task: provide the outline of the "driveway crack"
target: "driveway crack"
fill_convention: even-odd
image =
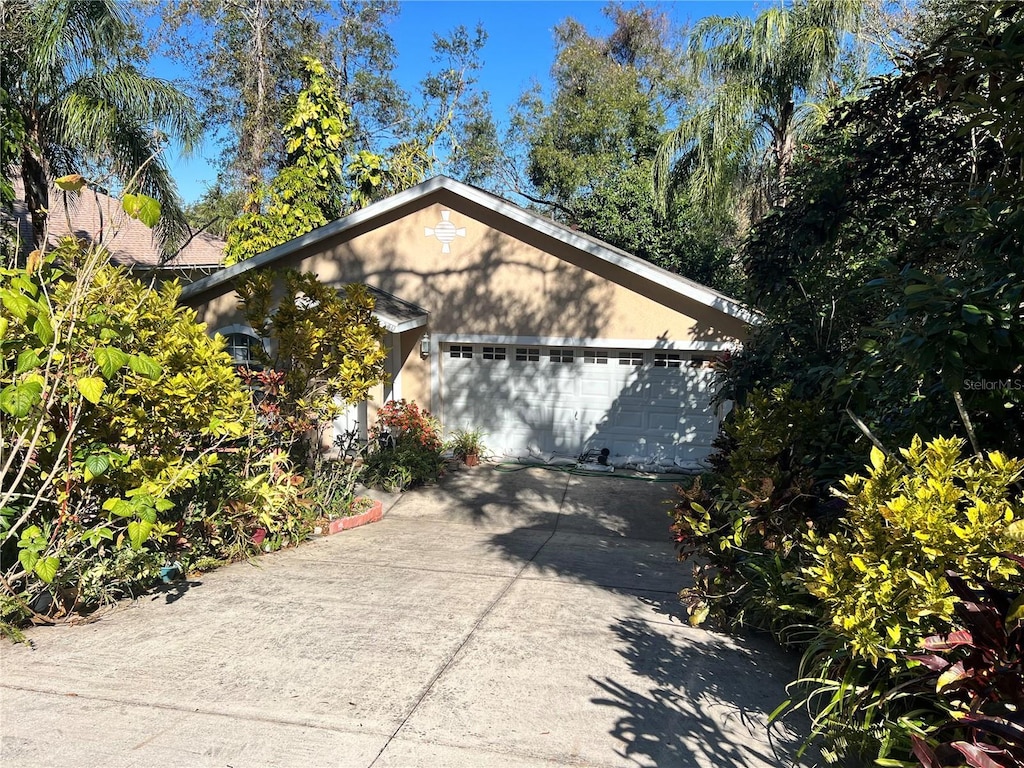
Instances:
[[[511,578],[475,621],[457,647],[452,651],[436,673],[430,679],[410,710],[388,738],[368,767],[373,768],[390,745],[405,726],[434,687],[437,682],[451,666],[462,650],[469,642],[482,624],[490,615],[498,603],[502,600],[557,532],[569,486],[573,477],[568,474],[558,504],[555,522],[550,533],[531,556]]]

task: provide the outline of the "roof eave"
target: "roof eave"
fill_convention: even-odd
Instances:
[[[743,307],[738,301],[699,284],[655,266],[637,257],[618,252],[607,245],[578,235],[565,227],[484,191],[443,176],[437,176],[404,191],[246,260],[193,283],[183,290],[181,298],[186,300],[232,280],[248,271],[259,268],[325,239],[338,235],[353,227],[371,220],[442,189],[452,192],[467,200],[608,263],[618,266],[690,299],[747,323],[757,325],[760,321],[759,316]]]
[[[374,315],[385,330],[391,333],[398,334],[427,325],[428,317],[426,314],[415,318],[399,321],[380,313],[374,312]]]

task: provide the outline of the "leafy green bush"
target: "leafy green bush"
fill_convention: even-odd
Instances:
[[[819,499],[813,475],[813,457],[807,449],[822,431],[820,408],[816,402],[791,398],[789,388],[781,387],[769,392],[755,391],[729,415],[717,444],[719,450],[712,459],[717,472],[696,481],[690,489],[680,490],[681,499],[673,511],[673,531],[681,561],[700,554],[705,562],[695,567],[695,586],[680,593],[690,611],[692,624],[700,624],[705,618],[779,630],[798,620],[804,620],[809,607],[807,595],[798,578],[802,540],[810,519],[818,515]]]
[[[435,482],[443,471],[444,462],[440,455],[443,447],[438,422],[425,410],[420,409],[415,402],[408,402],[404,400],[387,402],[378,412],[376,422],[370,433],[373,448],[365,458],[363,478],[367,485],[391,491],[399,491],[415,485]]]
[[[949,636],[965,624],[965,581],[992,592],[1008,585],[1018,573],[1015,562],[1000,553],[1020,551],[1024,526],[1024,511],[1018,483],[1024,473],[1024,462],[995,453],[961,458],[963,441],[940,438],[925,444],[917,437],[898,460],[873,449],[867,477],[848,476],[844,483],[848,510],[830,534],[812,528],[806,539],[812,557],[798,575],[819,602],[820,621],[817,632],[805,650],[800,677],[791,687],[796,703],[809,711],[815,735],[822,737],[823,755],[832,762],[847,759],[880,760],[882,765],[904,765],[916,740],[922,755],[926,742],[935,745],[935,728],[948,718],[946,696],[918,683],[920,657],[912,655],[932,632]]]
[[[174,500],[219,462],[219,447],[246,434],[253,425],[249,396],[241,387],[220,342],[207,337],[192,311],[177,306],[178,288],[172,284],[155,291],[106,263],[106,252],[67,240],[45,258],[37,251],[25,268],[0,270],[0,351],[0,442],[5,461],[0,470],[0,557],[7,596],[26,605],[45,592],[55,599],[34,603],[54,612],[95,601],[104,585],[123,592],[148,579],[153,568],[121,550],[155,552],[173,545],[175,530]]]
[[[1019,551],[1024,540],[1024,501],[1015,485],[1024,474],[1024,462],[993,451],[984,457],[961,458],[962,440],[939,438],[924,445],[916,436],[909,449],[901,449],[903,463],[873,448],[868,476],[849,476],[843,480],[848,509],[836,532],[824,535],[812,530],[809,538],[815,560],[802,571],[809,591],[822,601],[826,618],[836,632],[849,639],[851,651],[875,663],[884,658],[892,660],[915,648],[925,634],[950,630],[956,601],[944,574],[953,569],[969,581],[1002,584],[1017,571],[1013,563],[999,556],[1000,551]]]
[[[0,568],[3,578],[0,622],[43,621],[138,592],[153,582],[163,566],[177,561],[186,571],[197,563],[221,562],[300,541],[312,528],[312,515],[302,496],[303,479],[284,455],[264,448],[250,401],[220,340],[208,337],[191,310],[177,306],[178,286],[169,283],[156,291],[106,263],[106,252],[67,240],[46,257],[36,252],[26,268],[0,270],[0,456]],[[257,529],[265,530],[265,539],[257,544],[252,537]]]
[[[342,292],[320,281],[315,274],[288,270],[259,270],[248,276],[238,288],[247,320],[261,338],[269,340],[273,354],[257,350],[266,369],[244,373],[262,393],[259,409],[262,422],[274,437],[276,445],[288,451],[297,464],[306,465],[319,450],[323,429],[348,405],[365,399],[370,388],[384,379],[387,352],[382,342],[384,331],[373,315],[374,299],[363,285],[350,285]]]

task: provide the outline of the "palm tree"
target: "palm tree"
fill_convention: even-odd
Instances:
[[[740,193],[746,195],[752,218],[756,218],[776,197],[793,157],[798,138],[827,113],[820,100],[837,94],[829,92],[846,33],[856,31],[863,0],[794,0],[793,5],[772,7],[753,19],[746,17],[709,17],[699,21],[692,32],[689,57],[695,76],[711,93],[664,141],[655,160],[654,182],[659,200],[666,201],[674,187],[682,187],[691,201],[717,211],[732,209]]]
[[[168,82],[142,74],[127,60],[138,45],[139,33],[126,14],[126,5],[115,0],[5,0],[0,27],[0,47],[6,52],[0,74],[0,104],[15,113],[4,118],[24,129],[19,153],[5,153],[9,166],[1,169],[4,175],[17,169],[23,181],[37,246],[44,237],[49,184],[53,178],[82,171],[87,167],[98,168],[161,203],[162,214],[155,233],[168,251],[188,232],[176,187],[159,152],[168,137],[178,140],[186,150],[198,136],[198,123],[191,101]]]

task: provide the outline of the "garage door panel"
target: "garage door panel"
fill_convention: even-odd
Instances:
[[[686,419],[683,412],[678,409],[669,410],[662,407],[652,407],[646,410],[646,425],[649,430],[660,432],[667,432],[671,434],[676,434],[684,430]]]
[[[606,414],[606,428],[614,428],[630,430],[637,432],[642,432],[645,428],[644,409],[639,405],[619,407],[613,412]]]
[[[481,428],[486,433],[485,443],[491,452],[516,454],[560,452],[575,456],[587,448],[608,448],[613,456],[643,457],[668,462],[678,458],[690,460],[707,455],[717,430],[717,420],[710,407],[711,371],[691,367],[688,360],[676,367],[655,367],[653,351],[631,353],[629,365],[619,365],[616,351],[535,347],[534,360],[516,360],[516,345],[508,347],[506,360],[483,359],[480,345],[473,345],[471,358],[450,358],[446,350],[441,359],[442,413],[447,434],[458,428]]]

